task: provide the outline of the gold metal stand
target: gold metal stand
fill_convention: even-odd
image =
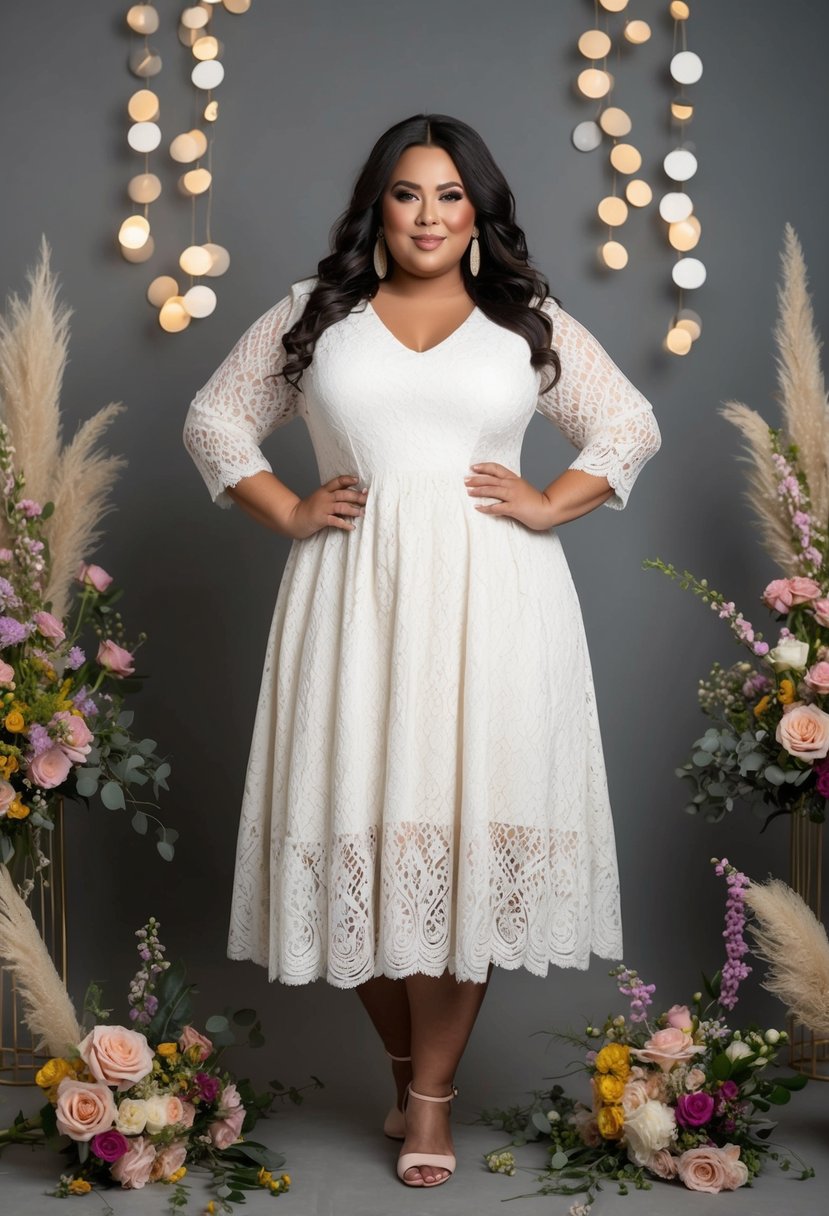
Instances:
[[[32,859],[13,857],[8,869],[18,887],[28,877],[33,877],[35,883],[26,901],[62,981],[67,982],[67,932],[64,851],[64,816],[63,797],[58,797],[56,804],[54,830],[41,830],[41,846],[50,863],[34,875]],[[24,1011],[14,973],[0,969],[0,1085],[34,1085],[35,1075],[44,1062],[50,1058],[49,1054],[34,1051],[34,1039],[23,1017]]]
[[[822,921],[822,888],[823,824],[813,822],[795,809],[790,815],[790,851],[789,884],[795,892],[801,896],[818,919]],[[816,1080],[829,1080],[829,1039],[817,1037],[814,1032],[788,1015],[789,1065]]]

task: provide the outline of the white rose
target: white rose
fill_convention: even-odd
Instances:
[[[155,1095],[146,1100],[146,1129],[149,1134],[155,1134],[163,1129],[168,1123],[168,1096]]]
[[[673,1110],[663,1103],[653,1099],[649,1099],[630,1113],[625,1119],[624,1128],[624,1135],[628,1148],[629,1155],[637,1165],[645,1166],[650,1155],[668,1147],[669,1143],[676,1138],[676,1123]]]
[[[766,657],[776,672],[804,669],[808,663],[809,653],[809,644],[794,637],[789,637],[784,639],[774,648],[768,651]]]
[[[728,1058],[733,1062],[737,1060],[754,1054],[753,1050],[744,1042],[739,1040],[735,1040],[726,1048],[725,1053]]]
[[[146,1101],[142,1099],[132,1099],[126,1098],[121,1101],[118,1107],[117,1118],[115,1127],[125,1135],[137,1135],[143,1132],[145,1127],[147,1118]]]

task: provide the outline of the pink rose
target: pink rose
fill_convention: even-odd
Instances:
[[[246,1113],[244,1107],[240,1106],[230,1112],[225,1118],[212,1122],[207,1129],[214,1146],[220,1150],[228,1147],[239,1138]]]
[[[12,689],[15,687],[15,673],[13,667],[4,660],[0,659],[0,686]]]
[[[62,723],[63,737],[58,740],[58,744],[73,763],[84,763],[89,753],[94,737],[81,715],[68,710],[60,710],[53,715],[53,721]]]
[[[131,1139],[129,1150],[111,1166],[110,1173],[125,1188],[142,1188],[150,1179],[156,1155],[155,1146],[142,1135]]]
[[[199,1032],[191,1025],[187,1024],[183,1028],[177,1044],[183,1053],[191,1046],[197,1045],[200,1049],[197,1061],[201,1062],[208,1058],[213,1050],[213,1044],[211,1040]]]
[[[789,579],[789,583],[793,605],[797,605],[818,599],[821,594],[821,587],[815,580],[809,577],[796,576]]]
[[[762,600],[772,610],[782,614],[787,614],[792,605],[792,595],[788,579],[777,579],[770,582],[762,593]]]
[[[187,1128],[192,1127],[196,1112],[196,1108],[194,1104],[186,1100],[182,1100],[182,1116],[178,1121],[183,1127]]]
[[[150,1181],[157,1181],[161,1179],[167,1179],[185,1163],[187,1152],[187,1140],[175,1140],[158,1152],[152,1166],[150,1177]]]
[[[78,1141],[89,1141],[98,1133],[108,1130],[116,1120],[117,1111],[111,1090],[105,1084],[84,1082],[65,1076],[59,1083],[56,1093],[56,1122],[58,1131]]]
[[[602,1138],[599,1131],[595,1113],[585,1106],[577,1105],[571,1117],[571,1121],[582,1141],[588,1147],[594,1148],[600,1145]]]
[[[661,1149],[651,1154],[645,1161],[645,1168],[662,1179],[669,1180],[675,1177],[677,1173],[677,1157],[667,1149]]]
[[[829,715],[815,705],[806,705],[801,702],[795,702],[784,706],[783,715],[777,725],[775,736],[778,742],[792,755],[808,761],[825,758],[829,749]]]
[[[657,1064],[666,1073],[678,1063],[691,1059],[695,1055],[704,1051],[704,1047],[694,1045],[691,1035],[677,1027],[670,1027],[656,1031],[641,1049],[631,1049],[631,1054],[638,1059]]]
[[[739,1146],[729,1145],[722,1148],[712,1145],[703,1145],[683,1152],[677,1159],[677,1174],[688,1189],[713,1193],[718,1193],[724,1189],[735,1189],[743,1184],[747,1178],[747,1170],[744,1164],[739,1161]]]
[[[78,1045],[79,1052],[92,1073],[98,1080],[117,1085],[119,1092],[128,1089],[152,1072],[154,1053],[144,1035],[131,1029],[116,1025],[99,1024],[94,1027]]]
[[[822,598],[815,601],[812,607],[814,615],[819,624],[825,627],[829,627],[829,598]]]
[[[701,1088],[707,1079],[704,1071],[697,1067],[693,1067],[688,1072],[685,1079],[685,1087],[687,1091],[693,1092]]]
[[[627,1080],[622,1094],[621,1103],[626,1116],[644,1104],[649,1098],[646,1080],[633,1078]]]
[[[0,562],[6,562],[11,561],[13,557],[13,553],[11,549],[4,547],[0,549]]]
[[[53,641],[59,641],[64,639],[66,635],[62,623],[52,614],[44,610],[33,614],[33,620],[42,636]]]
[[[806,673],[804,678],[806,683],[816,692],[821,695],[825,695],[829,694],[829,662],[821,661],[812,666]]]
[[[231,1111],[239,1107],[242,1103],[241,1097],[235,1083],[229,1083],[222,1091],[219,1097],[219,1104],[218,1109],[220,1114],[227,1114]]]
[[[106,639],[100,643],[96,657],[98,663],[111,674],[121,677],[130,676],[134,671],[134,663],[132,653],[119,646],[110,639]]]
[[[6,815],[9,807],[16,796],[16,792],[12,784],[4,779],[0,779],[0,818]]]
[[[53,788],[63,783],[66,779],[72,766],[70,759],[61,747],[55,745],[47,748],[32,759],[28,769],[31,779],[39,786],[44,789]]]
[[[91,586],[97,591],[101,592],[105,591],[112,581],[112,577],[98,565],[81,563],[76,576],[78,582]]]
[[[666,1014],[668,1025],[685,1031],[690,1032],[692,1024],[692,1016],[687,1006],[675,1004],[668,1009]]]

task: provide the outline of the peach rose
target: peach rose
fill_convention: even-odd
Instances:
[[[156,1150],[153,1144],[143,1136],[138,1136],[130,1142],[129,1150],[110,1167],[110,1174],[125,1188],[140,1189],[150,1180],[156,1155]]]
[[[621,1101],[626,1117],[648,1100],[647,1082],[643,1079],[631,1079],[625,1085]]]
[[[200,1049],[198,1056],[199,1063],[203,1061],[210,1055],[213,1050],[213,1044],[211,1040],[196,1030],[191,1024],[187,1024],[183,1028],[178,1041],[179,1048],[183,1052],[192,1046],[197,1045]]]
[[[655,1032],[641,1049],[631,1049],[631,1053],[638,1058],[657,1065],[666,1073],[678,1063],[691,1059],[695,1055],[704,1051],[704,1047],[695,1045],[690,1034],[677,1027],[669,1027]]]
[[[14,668],[4,660],[0,659],[0,686],[13,689],[15,686],[15,675]]]
[[[81,563],[76,576],[78,581],[91,586],[96,590],[100,592],[105,591],[112,581],[112,576],[99,566],[94,564]]]
[[[684,1151],[677,1159],[677,1174],[688,1189],[718,1194],[722,1189],[736,1189],[747,1180],[747,1170],[743,1163],[739,1161],[739,1146],[729,1145],[723,1148],[712,1145],[704,1145]],[[742,1170],[738,1170],[736,1166],[742,1166]]]
[[[183,1140],[177,1140],[172,1142],[157,1153],[150,1174],[150,1181],[156,1181],[169,1178],[174,1173],[185,1163],[187,1152],[187,1142]]]
[[[110,1128],[116,1119],[117,1112],[112,1092],[105,1084],[79,1081],[65,1076],[58,1085],[56,1095],[56,1124],[59,1132],[79,1141],[90,1141],[93,1136]]]
[[[697,1067],[693,1067],[688,1072],[685,1079],[685,1089],[689,1092],[694,1092],[701,1088],[706,1080],[706,1075],[704,1071]]]
[[[207,1129],[213,1145],[220,1150],[228,1147],[238,1139],[240,1135],[245,1116],[245,1109],[240,1106],[231,1111],[225,1118],[212,1122]]]
[[[72,764],[69,758],[61,747],[55,745],[45,749],[33,758],[28,769],[29,775],[34,783],[44,789],[54,788],[62,784],[68,777]]]
[[[669,1180],[675,1177],[677,1173],[677,1157],[667,1149],[661,1149],[651,1154],[644,1162],[645,1168],[662,1179]]]
[[[148,1075],[152,1070],[154,1052],[143,1034],[122,1026],[99,1024],[94,1027],[78,1045],[79,1052],[96,1079],[112,1084],[117,1084],[119,1092],[128,1089]]]
[[[16,793],[12,784],[4,779],[0,779],[0,818],[7,814],[9,807],[14,800]]]
[[[668,1026],[678,1028],[687,1032],[690,1032],[692,1024],[692,1017],[690,1011],[687,1006],[675,1004],[668,1009],[666,1014]]]
[[[182,1101],[178,1096],[169,1094],[159,1094],[146,1099],[146,1130],[148,1134],[156,1134],[166,1126],[179,1123],[183,1115]]]
[[[600,1146],[601,1138],[595,1113],[579,1103],[574,1110],[570,1119],[583,1143],[588,1147],[594,1148]]]
[[[816,692],[821,695],[825,695],[829,694],[829,662],[821,661],[812,666],[806,673],[804,677],[805,682]]]
[[[50,640],[57,641],[63,640],[66,635],[62,624],[54,615],[47,611],[43,610],[34,613],[32,618],[38,630],[42,636]]]
[[[794,702],[784,707],[783,715],[777,725],[775,736],[778,742],[793,756],[809,761],[826,758],[829,747],[829,715],[815,705],[806,705],[801,702]]]
[[[134,674],[134,666],[133,655],[127,650],[118,645],[109,638],[100,643],[96,657],[97,663],[111,674],[120,677],[125,677]]]

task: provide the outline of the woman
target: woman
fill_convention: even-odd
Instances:
[[[430,1186],[447,1181],[455,1167],[449,1119],[454,1076],[495,965],[546,975],[549,964],[587,968],[590,952],[615,960],[622,952],[616,855],[590,663],[577,596],[557,528],[602,504],[622,509],[638,472],[662,443],[652,409],[587,330],[565,312],[529,259],[511,191],[478,133],[459,120],[439,114],[414,116],[391,127],[374,146],[333,235],[333,253],[249,328],[190,404],[183,439],[217,504],[237,503],[258,522],[293,539],[275,606],[250,753],[238,837],[228,956],[255,960],[286,984],[326,981],[356,990],[394,1063],[397,1102],[384,1121],[386,1134],[404,1140],[396,1172],[407,1185]],[[299,414],[310,430],[322,484],[303,499],[274,475],[259,446],[264,437]],[[519,475],[521,441],[535,409],[553,421],[581,452],[544,490]]]

